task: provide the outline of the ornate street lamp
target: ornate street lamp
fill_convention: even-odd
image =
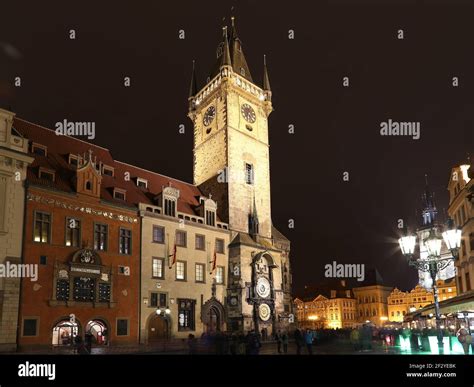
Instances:
[[[435,310],[438,341],[439,353],[443,353],[443,334],[441,328],[441,318],[439,304],[438,289],[436,283],[436,278],[440,271],[447,267],[453,260],[457,260],[459,256],[459,249],[461,242],[461,230],[455,227],[452,220],[448,218],[447,227],[440,237],[435,227],[431,228],[429,235],[423,242],[426,247],[428,254],[428,258],[415,258],[416,236],[412,235],[407,231],[407,234],[399,239],[399,242],[402,253],[406,256],[409,264],[421,271],[429,272],[432,279],[432,286],[434,297]],[[451,252],[452,256],[444,258],[440,257],[443,238],[446,245]]]

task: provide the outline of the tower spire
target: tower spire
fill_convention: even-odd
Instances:
[[[264,66],[263,85],[263,90],[271,92],[270,82],[269,79],[267,67],[266,62],[266,55],[264,55]]]
[[[189,93],[189,98],[193,98],[197,93],[197,82],[195,66],[195,60],[193,60],[192,71],[192,76],[190,84]]]
[[[422,216],[423,217],[422,222],[424,226],[433,225],[436,219],[437,215],[437,211],[434,199],[434,194],[430,191],[428,183],[428,177],[425,173],[425,188],[424,192],[422,196],[422,201],[423,205]]]
[[[223,26],[223,35],[224,33],[223,40],[224,45],[223,48],[223,52],[221,62],[221,67],[224,66],[232,66],[231,58],[230,54],[228,38],[227,31],[227,26]]]

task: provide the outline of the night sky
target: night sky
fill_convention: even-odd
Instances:
[[[406,290],[417,283],[416,271],[408,267],[397,247],[397,220],[403,218],[414,228],[418,223],[425,172],[433,189],[440,214],[447,208],[447,186],[451,167],[465,161],[474,148],[474,25],[472,21],[474,6],[448,1],[421,7],[422,2],[386,1],[384,7],[373,1],[352,5],[347,1],[305,2],[307,1],[166,1],[43,1],[39,2],[13,1],[3,3],[0,27],[0,107],[13,110],[19,117],[49,127],[64,119],[96,122],[96,144],[109,148],[116,159],[192,183],[192,156],[193,134],[191,122],[187,117],[187,102],[192,60],[196,59],[200,87],[215,63],[215,48],[222,37],[223,16],[228,23],[233,5],[238,31],[255,82],[261,85],[263,54],[266,54],[275,110],[269,118],[273,222],[292,242],[292,263],[295,294],[306,284],[314,284],[323,279],[324,265],[335,260],[339,263],[363,263],[377,268],[387,283]],[[380,122],[389,120],[421,122],[421,138],[380,136]],[[132,87],[123,87],[124,76],[131,76]],[[22,87],[13,87],[15,76],[21,76]],[[350,78],[350,88],[342,87],[343,76]],[[186,135],[178,134],[179,124],[186,124]],[[69,40],[69,29],[76,29],[76,40]],[[288,124],[295,124],[295,135],[288,134]],[[288,230],[289,218],[295,219],[295,229]],[[185,40],[178,40],[179,29],[185,30]],[[404,30],[404,40],[396,39],[399,29]],[[288,39],[289,29],[295,30],[295,40]],[[451,79],[459,77],[459,87],[453,87]],[[350,180],[343,182],[343,171],[348,171]]]

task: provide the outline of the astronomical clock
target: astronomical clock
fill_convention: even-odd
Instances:
[[[273,325],[275,316],[274,308],[275,304],[272,270],[273,266],[266,256],[259,253],[254,259],[252,266],[253,276],[252,280],[254,311],[255,328],[257,326],[259,331],[263,328],[268,328]]]

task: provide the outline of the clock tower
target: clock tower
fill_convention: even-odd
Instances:
[[[230,326],[243,330],[266,329],[270,332],[279,324],[289,320],[291,305],[289,263],[288,259],[289,241],[273,227],[271,217],[271,201],[268,118],[272,110],[272,96],[265,58],[264,59],[262,86],[257,85],[252,76],[232,17],[231,28],[223,27],[222,38],[216,49],[216,63],[204,86],[199,89],[194,64],[189,96],[189,116],[194,126],[194,182],[204,194],[211,194],[218,203],[218,217],[229,224],[232,239],[229,248],[229,312]]]

